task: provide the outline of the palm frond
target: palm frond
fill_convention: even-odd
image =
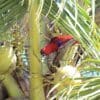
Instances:
[[[80,42],[86,50],[88,54],[89,54],[94,58],[99,59],[100,57],[99,53],[100,49],[100,48],[96,47],[96,44],[98,44],[98,42],[94,37],[94,39],[93,41],[92,36],[94,36],[94,30],[97,30],[95,29],[97,28],[93,29],[92,26],[92,20],[88,13],[89,12],[86,12],[77,2],[77,4],[72,1],[69,3],[70,2],[66,1],[63,8],[61,4],[63,2],[59,0],[59,2],[55,0],[54,2],[53,0],[52,7],[51,7],[50,3],[51,5],[50,1],[45,0],[45,3],[43,9],[43,13],[45,16],[47,12],[48,14],[48,10],[49,12],[48,16],[52,21],[53,22],[57,23],[55,24],[61,27],[65,32],[71,34],[79,41],[80,41]],[[98,36],[100,33],[95,31],[95,35]],[[78,9],[77,10],[77,20],[76,17],[76,9]],[[61,12],[59,15],[58,12],[61,11]],[[52,10],[49,10],[49,6],[50,8]],[[56,21],[52,20],[55,19],[56,19]],[[75,9],[76,6],[78,8]]]
[[[28,4],[28,0],[1,0],[0,3],[0,32],[1,34],[7,31],[8,28],[9,30],[9,26],[10,28],[12,24],[15,24],[13,23],[19,21],[20,23],[20,20],[27,10]]]
[[[87,72],[91,72],[92,74],[92,71],[96,72],[97,70],[97,74],[100,73],[99,69],[100,65],[100,48],[98,44],[100,44],[100,30],[98,26],[96,25],[95,20],[95,7],[97,7],[97,0],[96,2],[88,0],[84,0],[85,4],[89,6],[92,10],[92,12],[90,15],[88,11],[84,6],[80,6],[80,4],[75,0],[49,0],[45,0],[44,6],[42,12],[42,14],[50,19],[54,25],[56,25],[59,27],[65,32],[74,36],[80,43],[86,52],[85,51],[86,55],[85,59],[82,60],[82,63],[80,71],[82,76],[78,80],[80,79],[81,81],[81,83],[71,84],[69,83],[75,83],[72,81],[76,81],[77,79],[73,78],[69,80],[69,78],[61,79],[60,77],[60,79],[50,91],[48,95],[49,98],[50,94],[51,93],[55,91],[58,92],[49,100],[52,100],[56,98],[63,100],[80,100],[81,97],[83,99],[81,100],[88,99],[92,99],[94,100],[100,97],[100,87],[99,83],[100,79],[98,76],[100,75],[91,75],[82,73],[82,71]],[[64,3],[62,7],[62,2]],[[62,85],[63,89],[61,87]],[[70,84],[67,84],[68,83]]]

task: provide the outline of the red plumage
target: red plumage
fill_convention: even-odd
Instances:
[[[45,47],[41,49],[41,54],[46,55],[48,55],[58,50],[59,48],[60,47],[66,43],[70,40],[74,38],[70,35],[60,35],[58,36],[57,36],[51,39],[51,40]]]

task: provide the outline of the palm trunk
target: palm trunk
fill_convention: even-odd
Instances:
[[[41,62],[39,61],[40,57],[40,45],[39,40],[40,42],[39,26],[39,19],[37,19],[37,11],[40,0],[33,0],[33,1],[31,0],[30,11],[29,20],[30,20],[29,24],[30,22],[30,30],[29,34],[30,44],[30,52],[29,56],[30,60],[30,100],[45,100],[43,88],[43,80],[41,72]]]

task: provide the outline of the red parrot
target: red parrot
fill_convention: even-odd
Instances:
[[[41,50],[41,54],[44,55],[48,55],[56,51],[62,46],[66,43],[71,40],[75,40],[74,39],[71,35],[58,35],[60,36],[53,37],[49,43],[43,48]],[[74,41],[74,43],[72,44],[74,44],[78,41]]]
[[[52,72],[56,72],[55,68],[51,66],[53,66],[54,65],[58,67],[60,67],[60,61],[65,53],[67,48],[70,46],[75,45],[73,44],[79,43],[70,35],[58,35],[60,36],[53,37],[50,41],[46,46],[43,46],[45,47],[41,49],[41,53],[42,55],[47,57],[47,63],[50,71]]]

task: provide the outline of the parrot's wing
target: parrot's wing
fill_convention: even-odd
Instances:
[[[61,46],[60,47],[57,52],[57,54],[54,59],[53,62],[54,65],[59,65],[58,67],[60,67],[60,64],[59,61],[62,59],[66,52],[67,48],[68,48],[73,45],[76,41],[73,39],[70,40],[63,45]]]

